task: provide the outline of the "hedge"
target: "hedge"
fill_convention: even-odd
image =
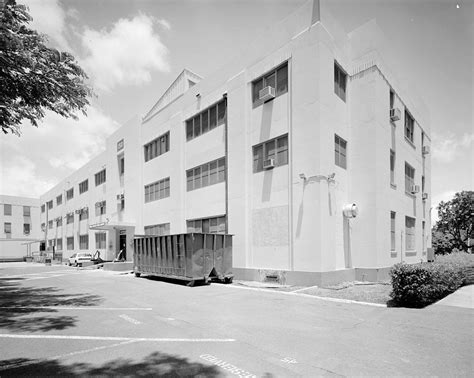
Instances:
[[[474,269],[474,256],[466,253],[451,253],[453,254],[438,257],[434,263],[426,263],[412,264],[400,263],[393,266],[390,272],[392,284],[392,291],[390,295],[395,305],[418,308],[426,306],[443,298],[456,290],[463,285],[472,283],[472,272]]]

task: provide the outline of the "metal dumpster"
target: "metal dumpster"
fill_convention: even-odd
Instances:
[[[139,236],[134,238],[134,271],[137,278],[142,274],[146,274],[188,281],[188,286],[193,286],[196,281],[208,282],[212,279],[217,279],[228,283],[232,282],[233,277],[232,270],[232,235],[223,234],[187,233],[174,235],[158,236]]]

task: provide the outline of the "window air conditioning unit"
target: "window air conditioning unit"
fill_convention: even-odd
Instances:
[[[80,214],[82,212],[81,209],[77,209],[79,210],[75,210],[76,215],[77,214]]]
[[[259,99],[264,101],[265,102],[275,98],[275,88],[271,87],[272,86],[268,86],[259,91]]]
[[[396,121],[400,120],[401,116],[401,112],[400,109],[396,108],[392,108],[391,110],[390,108],[390,120],[392,121]]]
[[[430,146],[423,146],[423,147],[422,151],[423,155],[429,154],[430,152]]]
[[[275,166],[275,159],[268,159],[263,162],[263,169],[267,170],[269,169],[273,169]]]
[[[411,193],[414,194],[419,193],[420,189],[420,186],[418,185],[412,185],[411,188]]]
[[[117,194],[117,200],[119,201],[123,199],[124,198],[124,194]]]
[[[423,193],[422,196],[423,201],[424,200],[428,199],[428,193]]]

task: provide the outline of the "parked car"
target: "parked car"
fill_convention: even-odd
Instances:
[[[82,266],[83,261],[84,262],[91,261],[92,257],[92,255],[91,253],[87,253],[83,252],[85,253],[76,253],[70,256],[68,265],[71,266],[71,265],[78,266]]]

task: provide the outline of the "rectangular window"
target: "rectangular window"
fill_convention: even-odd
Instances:
[[[23,216],[27,217],[31,216],[31,207],[29,206],[23,206]]]
[[[53,220],[49,220],[48,223],[48,229],[52,229],[53,227]]]
[[[62,195],[60,195],[56,197],[56,200],[57,206],[62,204]]]
[[[57,238],[56,241],[56,249],[57,251],[61,251],[63,248],[63,243],[61,242],[63,242],[62,238]]]
[[[74,196],[74,188],[70,188],[72,189],[67,190],[66,195],[66,200],[71,200]]]
[[[254,108],[259,106],[263,104],[264,100],[260,98],[260,92],[263,88],[268,87],[272,87],[275,92],[275,98],[283,94],[288,92],[288,63],[286,62],[262,76],[252,82],[252,100]]]
[[[23,226],[23,232],[25,235],[29,235],[31,231],[31,224],[27,223],[24,223]]]
[[[79,183],[79,194],[81,194],[87,191],[88,191],[88,179],[84,180],[83,182]]]
[[[80,235],[79,238],[79,246],[81,250],[85,250],[89,248],[89,235]]]
[[[426,225],[425,221],[422,221],[422,252],[425,252],[426,250],[426,236],[425,225]]]
[[[106,182],[106,169],[104,169],[99,172],[95,174],[95,186],[98,186]]]
[[[45,211],[45,204],[41,205],[41,213],[44,213]]]
[[[146,226],[145,225],[144,232],[145,230],[145,235],[158,235],[156,236],[169,235],[170,233],[170,223],[164,223],[162,224]]]
[[[394,107],[395,97],[395,93],[392,91],[394,90],[390,90],[390,109],[393,109]]]
[[[345,71],[341,68],[337,62],[334,62],[334,90],[337,95],[345,102],[346,100],[346,91],[347,75]]]
[[[74,213],[68,213],[66,216],[67,222],[65,223],[70,224],[74,223]]]
[[[391,223],[390,226],[391,250],[392,252],[396,250],[396,227],[395,229],[396,223],[396,213],[391,211],[390,216]]]
[[[226,216],[219,216],[221,217],[203,218],[205,219],[187,220],[187,233],[193,232],[198,233],[225,233]]]
[[[414,119],[411,115],[406,109],[405,112],[405,136],[410,142],[414,143]]]
[[[82,208],[84,209],[80,209],[79,216],[79,221],[85,220],[88,219],[88,208]]]
[[[4,225],[4,233],[7,234],[11,234],[12,230],[11,229],[11,223],[7,222],[5,222]]]
[[[41,223],[41,231],[45,231],[45,223]]]
[[[118,163],[119,165],[119,174],[120,176],[124,175],[125,163],[124,156],[120,156],[119,159]]]
[[[415,219],[407,216],[405,218],[405,245],[406,251],[414,251],[415,249]]]
[[[104,232],[99,232],[95,234],[95,239],[96,249],[105,249],[106,247],[106,233]]]
[[[288,164],[288,134],[275,138],[255,146],[253,146],[253,172],[255,173],[263,171],[264,162],[270,159],[274,159],[274,167],[282,166]]]
[[[347,167],[347,142],[342,138],[335,134],[335,164],[340,167],[346,169]]]
[[[396,155],[395,151],[391,150],[390,151],[390,182],[393,187],[395,184],[395,163]]]
[[[146,162],[169,151],[169,143],[170,133],[168,132],[148,143],[144,147],[144,152],[145,162]]]
[[[225,157],[206,163],[200,166],[189,169],[186,173],[187,181],[187,191],[195,190],[200,188],[226,181],[225,180],[225,172],[226,166]]]
[[[48,210],[52,209],[53,207],[53,200],[51,200],[46,203]]]
[[[12,214],[12,205],[10,204],[4,204],[4,215],[7,216],[11,216]]]
[[[106,212],[106,201],[104,200],[105,201],[96,202],[95,207],[96,212],[95,213],[96,216],[104,215]]]
[[[162,199],[170,196],[170,177],[158,181],[145,186],[145,203],[154,201]]]
[[[62,226],[62,221],[63,221],[62,217],[58,217],[57,219],[56,217],[56,227],[58,227]]]
[[[117,144],[117,152],[123,149],[124,147],[124,139],[122,139],[118,141]]]
[[[414,184],[415,173],[415,169],[407,163],[405,163],[405,192],[407,193],[411,193],[412,189],[412,187]]]
[[[227,103],[225,99],[223,99],[218,102],[212,105],[186,121],[186,137],[187,141],[195,138],[215,128],[220,125],[225,123]]]
[[[74,237],[67,237],[67,250],[74,250]]]

